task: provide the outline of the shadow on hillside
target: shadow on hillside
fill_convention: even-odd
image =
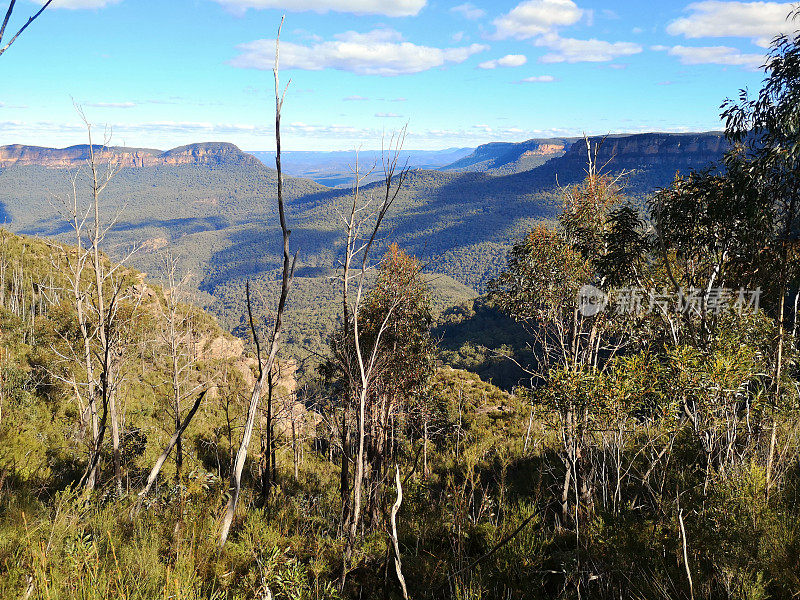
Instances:
[[[492,306],[484,296],[445,311],[432,331],[432,336],[437,341],[441,360],[452,367],[474,372],[482,379],[508,391],[519,385],[530,387],[532,377],[525,369],[532,370],[537,360],[528,345],[530,337],[521,325]]]
[[[217,216],[218,217],[206,217],[198,218],[192,217],[164,220],[144,220],[139,222],[123,221],[115,223],[110,230],[112,234],[136,231],[141,229],[158,228],[167,230],[172,237],[224,229],[231,226],[226,218]],[[59,216],[55,215],[39,222],[36,226],[24,228],[18,232],[26,235],[47,236],[57,236],[69,233],[73,231],[71,224]]]
[[[266,225],[262,223],[255,223],[237,230],[228,236],[229,245],[222,250],[213,253],[209,259],[208,274],[200,284],[200,289],[212,293],[219,286],[238,279],[253,278],[272,272],[277,277],[282,264],[281,229],[275,225]],[[342,243],[342,235],[337,231],[330,231],[319,229],[298,227],[291,230],[291,247],[298,252],[298,272],[324,271],[333,266],[335,248]]]

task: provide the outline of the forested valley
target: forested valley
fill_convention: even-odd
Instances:
[[[173,170],[127,170],[81,112],[89,137],[85,164],[65,175],[37,167],[1,172],[4,203],[14,219],[26,201],[24,182],[39,176],[62,182],[45,209],[41,196],[26,206],[50,212],[0,230],[0,597],[31,599],[356,599],[791,599],[800,596],[800,383],[798,340],[800,300],[800,33],[773,40],[761,91],[723,103],[724,146],[716,164],[688,167],[658,187],[664,172],[630,169],[607,158],[615,137],[572,140],[564,155],[516,172],[444,174],[407,169],[401,159],[405,129],[388,136],[374,170],[355,171],[351,188],[333,190],[281,171],[281,112],[285,96],[275,65],[276,172],[260,170],[246,155],[232,154],[255,175],[248,181],[230,181],[228,166],[205,171],[203,185],[243,187],[250,202],[219,207],[206,197],[182,196]],[[145,196],[126,218],[120,178],[135,187],[170,188],[178,202],[212,204],[221,222],[181,216],[170,225],[205,235],[175,249],[170,238],[146,249],[147,274],[134,267],[142,249],[123,245],[155,221],[154,236],[169,222],[172,208]],[[547,188],[534,186],[580,155],[582,173]],[[218,250],[203,287],[192,281],[190,270]],[[462,240],[490,212],[485,239]],[[207,242],[222,229],[230,244],[214,250]],[[433,213],[451,220],[425,225]],[[446,269],[428,258],[445,254]]]

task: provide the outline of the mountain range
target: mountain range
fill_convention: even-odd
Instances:
[[[136,244],[132,265],[158,278],[162,251],[168,248],[194,276],[193,284],[199,302],[212,309],[228,327],[240,333],[245,329],[244,282],[249,279],[264,292],[258,310],[269,310],[280,264],[280,236],[275,205],[276,171],[229,143],[191,144],[166,151],[123,148],[96,149],[102,158],[116,157],[124,167],[106,189],[103,199],[105,215],[118,216],[106,239],[106,250],[119,257]],[[435,168],[411,168],[385,227],[375,257],[392,241],[418,257],[427,265],[438,309],[477,296],[504,265],[509,245],[539,221],[555,219],[561,207],[561,188],[581,181],[585,175],[588,149],[584,140],[560,138],[508,144],[487,144],[467,153],[459,149],[453,161]],[[287,338],[294,352],[302,348],[320,351],[332,321],[320,307],[331,304],[335,295],[334,274],[343,246],[340,213],[352,193],[347,188],[331,188],[307,178],[287,176],[284,181],[293,247],[299,250],[297,276]],[[71,190],[68,175],[85,162],[89,146],[75,146],[61,150],[16,145],[0,147],[0,216],[12,231],[71,240],[70,229],[63,216],[63,204]],[[613,173],[623,173],[626,192],[640,201],[657,188],[668,185],[677,172],[703,168],[719,160],[727,145],[721,132],[687,134],[654,133],[589,139],[598,165]],[[361,188],[366,196],[380,194],[382,182],[376,181]],[[450,150],[437,156],[440,163]]]

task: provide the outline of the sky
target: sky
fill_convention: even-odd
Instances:
[[[282,15],[286,15],[281,35],[281,86],[290,80],[282,115],[282,141],[284,150],[340,150],[380,148],[381,139],[407,124],[406,149],[473,147],[482,143],[587,134],[720,130],[719,105],[745,87],[756,93],[764,76],[760,68],[773,35],[795,29],[785,22],[792,5],[782,2],[595,0],[344,0],[55,0],[0,59],[0,145],[16,143],[56,147],[86,143],[86,134],[73,103],[80,105],[100,138],[107,127],[115,145],[166,149],[194,142],[228,141],[250,151],[274,149],[274,80],[275,38]],[[45,0],[18,0],[9,29],[19,28]]]

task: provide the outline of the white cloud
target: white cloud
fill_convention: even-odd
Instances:
[[[547,83],[556,81],[555,77],[548,75],[541,75],[539,76],[534,76],[522,79],[520,82],[523,83]]]
[[[360,14],[375,14],[393,17],[416,16],[426,4],[427,0],[285,0],[213,0],[231,10],[240,13],[250,8],[259,9],[280,9],[294,12],[313,11],[320,13],[326,13],[330,11]]]
[[[566,62],[570,63],[585,62],[605,62],[613,60],[621,56],[628,56],[641,53],[643,48],[638,44],[629,42],[610,42],[594,39],[584,40],[569,38],[563,38],[555,34],[548,34],[541,37],[535,42],[537,46],[543,46],[552,51],[540,58],[541,62],[550,63]]]
[[[355,95],[351,96],[349,96],[342,99],[345,101],[365,101],[370,100],[368,99],[370,98],[361,96]]]
[[[54,0],[48,8],[79,9],[92,9],[103,8],[107,6],[121,2],[121,0]],[[33,0],[37,3],[41,5],[45,4],[46,0]]]
[[[527,63],[527,57],[523,55],[514,55],[510,54],[497,59],[495,59],[483,62],[478,65],[478,68],[485,69],[494,69],[498,67],[519,67]]]
[[[449,9],[453,12],[461,14],[465,19],[476,20],[485,16],[486,12],[483,10],[470,3],[465,3]]]
[[[672,35],[681,35],[687,38],[720,37],[745,37],[754,38],[761,46],[767,46],[771,38],[779,33],[786,33],[793,30],[792,24],[787,22],[787,16],[793,7],[791,3],[767,2],[749,2],[710,0],[705,0],[691,4],[686,8],[690,12],[689,16],[675,20],[667,26],[667,32]]]
[[[402,115],[394,113],[378,112],[380,113],[375,113],[375,117],[382,118],[400,118],[403,116]]]
[[[459,31],[455,33],[454,33],[450,36],[452,41],[456,43],[458,43],[465,39],[466,35],[464,31]]]
[[[739,66],[749,69],[758,69],[765,61],[765,56],[760,54],[745,54],[735,48],[724,46],[698,47],[688,47],[679,45],[671,48],[665,48],[668,54],[679,58],[682,64],[688,65],[709,64],[714,64],[732,66]],[[665,49],[662,47],[654,47],[654,49]]]
[[[550,32],[556,27],[571,25],[577,22],[584,13],[572,0],[526,0],[518,5],[507,14],[499,17],[493,21],[496,28],[495,37],[501,39],[512,38],[525,39]]]
[[[420,72],[452,63],[461,63],[474,54],[487,50],[488,46],[476,44],[464,47],[444,48],[427,47],[401,41],[401,36],[397,31],[382,29],[366,33],[348,32],[336,36],[336,40],[305,46],[288,42],[281,42],[281,66],[285,69],[322,70],[328,68],[351,72],[362,75],[393,76]],[[236,67],[269,70],[273,69],[275,50],[275,40],[258,40],[238,46],[241,53],[229,63]]]

